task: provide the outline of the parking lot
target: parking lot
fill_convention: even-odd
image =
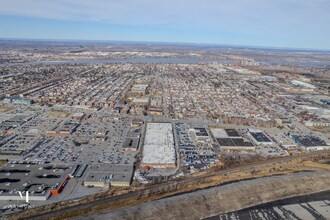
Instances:
[[[24,156],[24,161],[42,161],[48,163],[62,163],[79,164],[84,163],[88,164],[97,163],[124,164],[133,164],[135,161],[134,157],[136,152],[127,152],[123,151],[123,144],[128,134],[129,135],[141,136],[140,135],[141,130],[135,129],[135,134],[132,130],[130,126],[131,121],[129,119],[125,120],[99,120],[93,117],[92,117],[84,121],[82,120],[80,125],[72,135],[45,135],[42,139],[41,143],[30,152]]]
[[[194,131],[192,131],[193,127],[187,124],[180,123],[176,123],[175,128],[175,132],[177,133],[178,141],[179,152],[182,162],[184,166],[188,167],[192,166],[196,168],[202,168],[211,164],[215,162],[214,161],[216,156],[213,149],[212,141],[211,137],[207,138],[202,141],[198,140]],[[208,133],[204,129],[203,135],[208,137]],[[199,134],[199,130],[196,132]]]

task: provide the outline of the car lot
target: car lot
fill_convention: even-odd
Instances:
[[[216,157],[213,147],[212,139],[210,138],[206,139],[200,142],[193,131],[192,132],[193,126],[182,123],[176,123],[175,127],[175,131],[178,138],[179,152],[183,165],[189,168],[191,166],[197,168],[202,168],[211,164],[213,164]],[[205,129],[203,129],[203,135],[209,136],[208,135]]]
[[[179,160],[176,168],[153,169],[146,171],[140,167],[138,171],[145,180],[153,181],[155,177],[164,177],[175,176],[208,168],[219,161],[223,153],[235,156],[258,154],[265,158],[289,155],[286,148],[296,144],[288,133],[290,129],[266,128],[258,128],[251,126],[227,125],[215,125],[198,121],[162,119],[160,117],[136,116],[113,114],[110,110],[90,111],[78,108],[52,107],[52,112],[58,112],[57,115],[48,115],[50,109],[46,108],[28,112],[27,116],[14,118],[12,122],[7,121],[5,125],[15,125],[9,130],[13,136],[13,141],[28,148],[22,153],[21,158],[15,159],[30,163],[44,164],[77,165],[108,164],[122,166],[134,166],[139,155],[141,146],[137,147],[135,151],[124,147],[129,139],[138,140],[139,145],[143,145],[145,126],[147,122],[154,121],[172,123],[175,143]],[[271,143],[264,145],[253,145],[254,149],[249,151],[244,149],[222,150],[214,135],[211,131],[212,126],[219,127],[223,126],[224,131],[218,135],[227,135],[235,145],[244,147],[244,141],[251,141],[248,129],[260,129],[269,139]],[[85,173],[79,178],[71,179],[61,194],[50,197],[48,202],[55,201],[87,195],[101,191],[105,189],[89,188],[82,185],[89,170],[89,165]],[[71,120],[71,115],[84,111],[87,116],[79,121],[79,126],[70,134],[46,134],[48,130],[54,129],[66,121]],[[37,201],[33,204],[39,205]],[[22,113],[21,109],[18,113]]]
[[[48,163],[68,163],[72,164],[79,163],[77,164],[85,163],[89,164],[96,163],[125,164],[129,164],[133,165],[135,153],[133,152],[124,152],[122,148],[125,138],[130,130],[130,120],[112,120],[109,122],[99,122],[93,117],[85,121],[82,121],[81,124],[72,135],[45,135],[41,143],[26,155],[24,157],[24,161],[42,161]],[[101,138],[97,135],[101,132],[105,134]],[[138,133],[134,135],[141,135]]]

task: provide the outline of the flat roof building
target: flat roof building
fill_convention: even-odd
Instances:
[[[254,143],[258,145],[264,144],[269,145],[273,144],[273,143],[263,132],[259,130],[249,129],[249,132],[248,133]]]
[[[74,120],[68,120],[63,123],[62,123],[57,127],[55,129],[45,132],[48,134],[54,134],[67,135],[71,135],[74,131],[75,133],[76,129],[80,124],[80,123]]]
[[[254,145],[250,142],[241,138],[231,138],[227,137],[229,138],[217,138],[217,142],[219,143],[220,147],[220,149],[235,150],[254,150],[256,149]]]
[[[176,154],[174,142],[172,124],[170,123],[149,123],[147,124],[143,150],[143,156],[141,166],[147,166],[161,168],[167,168],[165,167],[176,168]]]
[[[329,145],[323,140],[317,137],[313,136],[312,136],[293,135],[292,136],[292,137],[297,144],[305,148],[305,150],[323,150],[330,149],[330,145]]]
[[[255,146],[249,141],[246,140],[240,136],[238,132],[234,129],[213,128],[212,128],[210,130],[220,146],[220,149],[235,150],[255,150]]]
[[[0,200],[25,200],[26,192],[29,192],[29,200],[46,200],[52,195],[60,193],[63,189],[70,178],[69,176],[73,169],[73,167],[68,165],[49,165],[27,164],[13,164],[9,163],[0,168]],[[19,192],[23,193],[23,199],[20,195]]]
[[[231,129],[215,128],[210,128],[210,129],[212,133],[215,138],[241,138],[241,137],[235,129]]]
[[[138,97],[134,98],[133,99],[131,103],[133,105],[135,105],[148,106],[149,102],[149,97],[141,97],[137,98]]]
[[[125,143],[124,141],[122,148],[123,146],[123,151],[133,151],[133,152],[137,151],[139,143],[140,138],[126,138]]]
[[[84,186],[89,186],[106,188],[112,186],[118,186],[123,187],[128,186],[131,184],[134,168],[132,165],[124,165],[102,164],[95,164],[90,167],[90,168],[88,172],[84,181]]]
[[[71,117],[75,119],[81,120],[82,119],[87,115],[84,113],[74,113]]]

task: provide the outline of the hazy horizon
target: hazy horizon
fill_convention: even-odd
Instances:
[[[17,0],[0,0],[2,6],[0,10],[1,28],[0,38],[56,39],[60,40],[75,39],[80,40],[164,42],[183,42],[199,44],[248,45],[259,47],[290,48],[297,48],[330,50],[330,42],[327,37],[330,33],[329,25],[330,21],[330,3],[325,0],[317,0],[310,2],[304,2],[296,0],[281,0],[269,2],[260,0],[245,1],[241,0],[227,1],[217,1],[213,0],[201,1],[153,1],[149,0],[139,1],[126,0],[119,2],[100,0],[93,1],[89,0],[76,1],[72,0],[45,1],[39,0],[27,0],[23,1]]]
[[[160,45],[183,46],[208,47],[237,48],[241,49],[245,48],[252,49],[280,50],[296,51],[319,52],[330,52],[330,49],[307,48],[289,47],[264,46],[250,45],[227,44],[213,43],[206,43],[184,42],[173,42],[151,41],[144,41],[122,40],[93,40],[71,39],[57,39],[35,38],[1,38],[0,36],[0,41],[9,41],[32,42],[45,42],[78,43],[80,42],[85,43],[110,43],[117,44],[115,43],[132,44],[149,44],[157,46]]]

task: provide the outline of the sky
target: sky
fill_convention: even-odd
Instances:
[[[261,46],[322,49],[330,49],[330,0],[0,0],[0,38],[9,38],[91,40],[149,41],[156,42],[177,42]]]

